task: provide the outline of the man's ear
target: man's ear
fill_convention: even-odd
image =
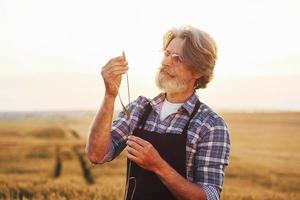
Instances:
[[[204,75],[200,73],[195,73],[194,75],[193,73],[193,78],[198,79],[202,77]]]

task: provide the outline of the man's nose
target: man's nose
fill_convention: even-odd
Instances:
[[[171,56],[164,56],[161,63],[163,67],[164,66],[168,67],[172,66],[172,63]]]

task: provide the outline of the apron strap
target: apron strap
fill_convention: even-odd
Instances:
[[[143,114],[141,120],[138,121],[137,127],[140,127],[138,126],[142,125],[142,129],[144,129],[145,124],[147,119],[148,119],[148,117],[152,110],[152,106],[151,106],[150,102],[147,104],[146,104],[144,113]]]
[[[182,133],[185,134],[187,134],[187,132],[190,122],[198,111],[201,104],[201,103],[198,99],[197,101],[194,108],[192,113],[189,119],[184,128]]]

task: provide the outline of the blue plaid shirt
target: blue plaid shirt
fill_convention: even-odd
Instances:
[[[190,123],[187,134],[186,153],[186,168],[187,180],[197,184],[202,187],[206,194],[208,200],[215,200],[220,199],[220,195],[222,188],[224,177],[224,172],[225,168],[228,164],[230,149],[230,141],[228,128],[224,120],[210,108],[202,102],[198,111]],[[162,121],[160,121],[160,112],[162,104],[165,98],[165,93],[161,93],[152,100],[141,96],[134,101],[129,108],[132,117],[130,124],[128,119],[123,111],[119,113],[118,117],[113,121],[111,130],[112,142],[111,148],[101,163],[113,160],[117,156],[123,151],[126,146],[126,140],[128,133],[136,128],[139,119],[141,119],[146,104],[150,102],[153,108],[145,124],[144,129],[148,131],[153,131],[162,134],[181,134],[185,125],[193,111],[196,102],[198,98],[195,92],[181,107],[177,112],[170,115]]]

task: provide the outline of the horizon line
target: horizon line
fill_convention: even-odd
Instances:
[[[215,108],[214,111],[224,113],[295,113],[300,112],[300,109],[233,109],[219,108]],[[98,107],[97,109],[53,109],[29,110],[0,110],[0,114],[7,113],[53,113],[75,112],[96,112],[98,111]],[[119,112],[123,109],[119,108],[121,109],[115,109],[114,112]]]

